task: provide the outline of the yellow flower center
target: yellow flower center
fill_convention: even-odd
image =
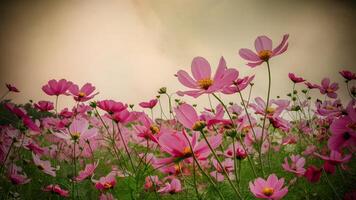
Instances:
[[[86,96],[87,95],[83,92],[79,92],[78,94],[79,98],[80,96],[81,98]]]
[[[263,187],[262,193],[267,196],[271,196],[274,192],[274,189],[270,187],[265,187],[264,189]]]
[[[78,140],[79,139],[81,134],[79,133],[81,132],[75,132],[71,134],[72,139],[74,140]]]
[[[152,124],[150,127],[150,132],[151,130],[152,134],[156,134],[159,133],[160,129],[156,124]]]
[[[272,114],[277,110],[275,108],[269,107],[266,109],[267,114]]]
[[[44,170],[44,166],[41,164],[40,163],[37,167],[39,168],[37,169]]]
[[[200,88],[206,90],[213,84],[213,80],[209,78],[205,78],[205,79],[198,80],[198,84]]]
[[[333,110],[335,108],[333,106],[329,106],[329,105],[324,108],[327,110]]]
[[[112,187],[112,184],[107,182],[108,183],[104,183],[103,187],[104,185],[104,188],[108,189]]]
[[[174,167],[176,173],[179,173],[181,170],[181,166],[179,164],[175,164]]]
[[[335,92],[335,90],[330,88],[329,87],[326,91],[328,92],[326,93],[331,93]]]
[[[263,50],[259,52],[258,51],[258,55],[260,59],[264,61],[268,61],[269,59],[269,57],[270,59],[272,55],[272,51],[268,50]]]
[[[201,120],[197,121],[196,121],[193,126],[192,129],[192,130],[197,131],[199,131],[203,129],[206,125],[207,124],[203,121],[199,121]]]
[[[193,153],[192,152],[190,147],[188,146],[183,149],[183,153],[184,157],[188,157],[192,156]]]

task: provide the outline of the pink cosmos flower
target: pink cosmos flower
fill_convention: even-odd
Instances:
[[[93,164],[88,164],[86,165],[84,170],[79,171],[78,176],[74,178],[75,181],[80,182],[86,179],[90,176],[93,175],[93,174],[99,163],[100,162],[97,162]]]
[[[56,172],[54,167],[52,167],[50,161],[45,161],[41,160],[39,156],[33,153],[32,154],[33,160],[35,165],[42,171],[47,174],[54,177],[56,176]]]
[[[238,71],[234,69],[228,69],[226,66],[226,62],[222,56],[220,60],[219,65],[213,78],[211,76],[211,69],[210,65],[207,60],[202,57],[195,57],[192,62],[191,67],[193,78],[185,71],[181,70],[177,72],[177,76],[180,83],[189,88],[194,89],[187,91],[182,92],[180,91],[177,93],[180,95],[188,95],[196,98],[205,93],[209,94],[212,93],[221,91],[225,87],[231,85],[238,75]]]
[[[339,72],[347,81],[356,80],[356,74],[351,72],[352,71],[345,70],[343,70]]]
[[[16,93],[20,92],[16,87],[10,84],[6,84],[6,86],[9,92],[16,92]]]
[[[89,130],[89,123],[86,119],[80,118],[75,118],[69,127],[69,128],[64,130],[60,132],[54,132],[53,134],[59,138],[63,139],[69,142],[74,141],[85,141],[90,139],[96,136],[98,132],[98,129],[96,128],[90,128]]]
[[[235,155],[237,159],[242,160],[246,158],[247,156],[247,152],[245,151],[240,143],[236,143],[238,144],[235,144]],[[225,156],[229,158],[233,158],[234,154],[233,145],[231,144],[224,153]]]
[[[52,96],[57,95],[55,96],[64,95],[68,95],[67,90],[71,87],[73,83],[64,79],[59,80],[59,81],[53,79],[47,82],[49,83],[45,85],[42,88],[43,91],[48,95]]]
[[[73,112],[69,111],[69,109],[68,108],[64,108],[60,113],[60,116],[66,118],[71,118],[73,116]]]
[[[41,111],[46,112],[44,111],[49,111],[55,108],[54,107],[54,106],[52,102],[48,101],[39,101],[38,103],[34,104],[35,108],[39,109]]]
[[[95,183],[96,190],[97,189],[101,191],[107,190],[113,188],[116,184],[116,172],[112,172],[107,175],[108,176],[102,177],[98,180],[100,181],[94,181]]]
[[[232,94],[243,91],[252,81],[254,79],[255,75],[251,76],[246,76],[242,78],[238,78],[234,81],[232,85],[225,87],[222,91],[222,93],[227,94]]]
[[[163,183],[159,180],[158,176],[148,176],[145,178],[145,182],[144,187],[146,191],[154,191],[155,188],[155,186],[157,190],[158,186],[162,184]]]
[[[322,173],[322,169],[315,167],[317,166],[310,165],[312,166],[309,166],[304,174],[304,178],[305,176],[307,180],[312,183],[315,183],[319,181]]]
[[[323,168],[324,169],[326,173],[333,174],[334,174],[334,173],[336,169],[335,165],[331,164],[332,163],[328,161],[324,161]]]
[[[308,145],[304,151],[303,150],[303,155],[308,156],[314,153],[317,149],[318,148],[314,145],[309,145],[309,147]]]
[[[258,178],[253,182],[249,182],[249,186],[250,190],[255,196],[257,198],[267,199],[272,200],[278,200],[283,198],[288,192],[288,188],[286,187],[282,188],[284,184],[284,178],[278,179],[278,178],[275,174],[271,174],[267,179],[268,180],[261,179],[263,178]]]
[[[264,116],[266,113],[268,118],[277,117],[289,106],[290,102],[287,100],[277,99],[279,100],[270,100],[270,101],[268,105],[270,106],[266,109],[266,102],[260,97],[255,98],[255,100],[256,103],[250,103],[249,106],[252,107],[253,110],[255,110],[255,114],[259,114],[263,116]]]
[[[316,112],[316,114],[327,117],[333,119],[336,117],[338,117],[343,114],[342,113],[344,109],[342,105],[340,100],[330,101],[326,100],[322,102],[317,100],[315,104],[317,109]]]
[[[148,102],[142,102],[138,104],[143,108],[150,108],[151,109],[156,106],[156,105],[158,101],[157,99],[153,99]]]
[[[343,157],[341,153],[337,151],[333,151],[332,149],[329,156],[320,155],[319,153],[315,153],[313,154],[320,158],[324,160],[324,161],[328,161],[330,164],[335,165],[343,163],[345,163],[349,162],[352,157],[352,155],[350,154],[346,155]]]
[[[79,86],[75,84],[74,84],[69,88],[69,92],[73,95],[74,99],[79,102],[83,102],[87,101],[91,99],[99,93],[91,94],[94,92],[95,88],[91,83],[87,83],[84,85],[79,89]]]
[[[13,163],[10,167],[9,173],[8,174],[9,178],[13,184],[18,185],[22,185],[30,182],[32,180],[30,179],[29,179],[25,173],[21,174],[20,173],[22,172],[22,168],[17,166],[14,164]]]
[[[164,187],[163,187],[159,190],[157,191],[160,193],[168,193],[172,194],[177,193],[181,191],[182,191],[181,183],[178,179],[174,178],[173,178],[171,182],[172,183],[166,183]]]
[[[58,185],[57,184],[55,185],[51,184],[42,189],[44,191],[48,192],[52,192],[59,195],[60,196],[65,197],[69,197],[69,191],[63,189]]]
[[[244,59],[248,61],[247,65],[253,68],[254,67],[261,65],[263,62],[267,62],[271,58],[275,56],[279,55],[283,53],[287,50],[288,46],[287,39],[288,41],[289,35],[290,34],[285,34],[281,42],[277,47],[272,50],[272,40],[266,36],[261,36],[257,37],[255,41],[255,45],[256,53],[249,49],[245,49],[245,48],[239,50],[239,55]]]
[[[334,83],[330,84],[330,79],[328,78],[324,78],[321,83],[321,86],[319,86],[320,93],[322,94],[326,94],[328,97],[333,98],[337,98],[337,94],[336,92],[339,88],[338,83]]]
[[[348,146],[352,146],[356,145],[356,108],[354,108],[354,101],[351,101],[348,105],[346,109],[347,115],[341,117],[333,121],[330,127],[332,134],[328,141],[328,147],[332,150],[338,151],[339,150],[343,148]]]
[[[220,182],[224,181],[224,172],[223,168],[221,168],[216,159],[212,159],[212,161],[213,165],[216,170],[215,170],[211,172],[210,171],[210,175],[218,182]],[[228,173],[229,177],[234,176],[231,172],[233,172],[234,168],[234,164],[232,159],[228,158],[222,162],[221,163],[223,167],[224,167],[226,172]]]
[[[299,155],[292,155],[290,156],[291,164],[289,164],[287,156],[284,160],[286,161],[282,164],[282,166],[285,171],[293,173],[299,177],[304,175],[304,174],[306,170],[304,167],[305,163],[305,158],[304,158]]]
[[[293,73],[289,73],[288,76],[292,82],[293,81],[295,83],[300,83],[305,81],[306,80],[300,77],[298,77]]]
[[[158,143],[158,138],[160,137],[161,133],[161,127],[154,123],[150,117],[149,117],[145,114],[143,114],[140,118],[139,116],[138,122],[141,122],[142,125],[135,125],[134,128],[137,131],[138,135],[136,136],[151,140],[156,143]]]
[[[180,132],[176,133],[172,133],[168,132],[161,135],[159,139],[159,142],[161,149],[171,155],[173,157],[163,161],[166,163],[171,163],[174,161],[179,161],[188,158],[192,157],[194,152],[194,154],[198,160],[205,160],[211,153],[210,149],[205,141],[198,141],[200,134],[199,132],[193,132],[192,137],[186,133],[184,129],[183,129],[181,134]],[[221,134],[215,136],[211,136],[208,140],[213,149],[217,148],[221,144],[222,140]],[[191,144],[193,149],[191,149],[189,143]],[[187,141],[186,137],[188,138],[189,142]]]
[[[112,114],[116,112],[120,112],[126,109],[127,108],[127,104],[123,104],[122,102],[118,102],[113,100],[102,100],[97,102],[97,106],[101,109],[109,113],[110,114]]]
[[[29,141],[23,144],[23,146],[24,148],[29,150],[36,154],[37,155],[42,155],[44,152],[44,148],[43,148],[37,144],[37,143],[32,140]]]

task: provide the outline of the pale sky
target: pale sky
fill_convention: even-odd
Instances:
[[[255,38],[260,35],[268,35],[277,46],[285,32],[290,34],[288,52],[271,60],[272,79],[272,96],[283,96],[290,91],[292,85],[287,76],[288,72],[294,72],[308,80],[318,83],[325,77],[330,77],[335,81],[340,82],[341,95],[346,97],[346,90],[338,71],[345,69],[356,71],[354,61],[356,49],[355,41],[356,31],[355,5],[346,1],[289,1],[187,0],[140,0],[98,1],[33,1],[13,2],[1,5],[0,16],[1,27],[0,32],[0,84],[12,83],[20,89],[21,93],[11,97],[17,102],[24,102],[29,99],[38,100],[55,100],[43,93],[41,88],[48,80],[65,78],[81,85],[87,82],[94,84],[100,93],[96,99],[113,99],[128,103],[137,103],[154,98],[158,89],[165,85],[171,93],[184,88],[173,75],[181,68],[190,72],[190,63],[195,56],[202,56],[209,60],[214,71],[221,56],[224,56],[229,67],[237,68],[242,76],[256,74],[254,96],[259,95],[265,98],[267,89],[267,68],[263,65],[254,69],[249,68],[238,54],[239,48],[253,48]],[[202,97],[197,100],[185,96],[186,101],[207,105],[207,97]],[[72,101],[65,96],[61,101],[61,107]],[[236,100],[237,96],[229,96],[226,100]],[[0,91],[5,92],[4,86]]]

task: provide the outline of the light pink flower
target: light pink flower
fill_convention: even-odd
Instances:
[[[285,171],[293,173],[298,176],[303,176],[306,170],[304,167],[305,163],[305,158],[304,158],[299,155],[292,155],[290,156],[291,164],[289,164],[287,156],[284,160],[286,161],[282,164],[282,166]]]
[[[88,164],[86,165],[84,170],[79,171],[78,176],[74,178],[75,181],[80,182],[86,179],[90,176],[93,175],[93,174],[99,163],[100,162],[96,162],[93,164]]]
[[[74,99],[79,102],[83,102],[87,101],[91,99],[99,93],[91,94],[94,92],[95,88],[91,83],[87,83],[84,85],[79,89],[79,86],[75,84],[74,84],[69,88],[69,92],[73,95]]]
[[[319,85],[308,82],[304,82],[304,83],[308,88],[309,89],[316,89],[320,87]]]
[[[21,174],[20,173],[22,172],[22,168],[17,166],[14,164],[13,163],[10,167],[9,173],[8,174],[9,178],[13,184],[18,185],[22,185],[30,182],[32,180],[30,179],[29,179],[25,173]]]
[[[210,94],[210,93],[219,92],[227,86],[231,85],[238,75],[238,71],[234,69],[228,69],[226,66],[226,62],[222,56],[220,60],[219,65],[213,78],[211,76],[211,69],[210,65],[207,60],[202,57],[195,57],[192,62],[191,67],[193,78],[185,71],[181,70],[177,72],[177,76],[179,81],[185,86],[194,90],[191,90],[182,92],[178,92],[179,95],[188,95],[196,98],[205,93]]]
[[[281,42],[277,47],[272,50],[272,40],[266,36],[261,36],[257,37],[255,41],[255,45],[256,53],[249,49],[245,49],[245,48],[239,50],[239,55],[244,59],[248,61],[247,65],[251,67],[255,67],[262,64],[264,62],[266,62],[271,58],[275,56],[279,55],[283,53],[287,50],[288,46],[287,39],[288,41],[289,34],[285,34]]]
[[[159,179],[158,176],[148,176],[145,178],[145,182],[144,187],[146,191],[154,191],[155,187],[157,189],[159,185],[163,184],[162,183]]]
[[[47,82],[49,83],[45,85],[42,88],[43,91],[48,95],[52,96],[57,95],[55,96],[64,95],[68,95],[67,90],[71,87],[73,83],[64,79],[59,80],[59,81],[53,79]]]
[[[175,179],[172,179],[171,183],[166,183],[164,187],[163,187],[159,190],[157,191],[160,193],[168,193],[172,194],[177,193],[181,191],[182,191],[181,182],[177,179],[173,178]]]
[[[51,184],[42,189],[44,191],[48,192],[52,192],[59,195],[60,196],[65,197],[69,197],[69,191],[63,189],[58,185],[57,184],[55,185]]]
[[[142,102],[138,104],[143,108],[150,108],[151,109],[156,106],[156,105],[158,101],[157,99],[153,99],[148,102]]]
[[[282,188],[284,184],[284,178],[278,179],[278,178],[275,174],[271,174],[267,179],[267,180],[260,178],[255,179],[254,182],[249,182],[249,186],[250,190],[255,196],[257,198],[267,199],[272,200],[278,200],[283,198],[288,192],[288,188],[286,187]]]
[[[39,156],[33,153],[32,154],[33,160],[35,165],[42,171],[47,174],[54,177],[56,176],[56,172],[54,167],[52,167],[50,161],[45,161],[41,160]]]
[[[90,128],[89,130],[89,122],[85,119],[81,118],[77,119],[77,118],[73,120],[74,121],[70,124],[69,128],[64,130],[60,132],[54,132],[53,134],[59,138],[63,139],[69,142],[72,141],[85,141],[90,139],[96,136],[98,132],[98,129],[94,128]]]
[[[212,161],[213,165],[216,170],[215,170],[211,172],[210,171],[210,175],[218,182],[220,182],[224,181],[224,172],[223,168],[221,168],[216,159],[212,159]],[[232,172],[234,171],[234,164],[232,159],[228,158],[222,162],[221,163],[227,173],[228,173],[229,177],[233,176]]]
[[[161,133],[161,127],[154,123],[150,117],[149,117],[145,114],[144,114],[139,117],[138,122],[141,122],[142,125],[135,125],[134,128],[138,134],[137,136],[140,137],[151,140],[156,143],[158,143],[158,138],[160,137]]]
[[[234,81],[232,85],[225,87],[222,91],[222,93],[227,94],[232,94],[243,91],[252,81],[254,79],[255,75],[251,76],[246,76],[242,78],[238,78],[235,80]]]
[[[105,192],[107,193],[101,193],[99,197],[99,200],[116,200],[116,198],[114,198],[114,197],[111,193]]]

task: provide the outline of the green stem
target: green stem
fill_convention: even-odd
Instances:
[[[120,128],[118,123],[116,123],[119,133],[120,136],[123,143],[124,147],[129,159],[132,169],[135,174],[136,170],[133,163],[130,153],[128,150],[128,148],[124,139]]]
[[[335,188],[329,179],[327,174],[324,169],[325,168],[322,169],[325,176],[327,182],[330,187],[334,193],[336,198],[339,200],[341,200],[341,198],[339,197],[337,192]]]
[[[241,195],[235,186],[232,182],[225,168],[222,164],[220,160],[216,154],[214,150],[207,139],[203,130],[200,131],[204,139],[212,153],[214,157],[217,161],[219,165],[223,171],[229,183],[238,197],[240,198],[238,199],[243,199]],[[235,158],[236,160],[236,155]]]

